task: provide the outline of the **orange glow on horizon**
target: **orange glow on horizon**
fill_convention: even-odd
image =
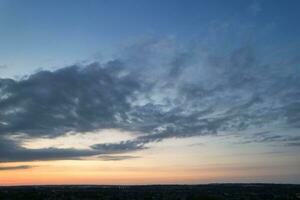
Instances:
[[[144,184],[194,184],[216,182],[221,179],[233,177],[241,177],[245,176],[245,171],[230,169],[224,170],[215,168],[191,169],[185,169],[173,167],[163,168],[140,167],[138,168],[130,166],[122,166],[118,164],[113,164],[109,165],[100,161],[57,161],[49,162],[42,162],[20,163],[23,164],[29,164],[35,166],[33,168],[16,170],[0,171],[0,185],[45,185],[68,184],[89,184],[112,185],[125,184],[123,185]]]

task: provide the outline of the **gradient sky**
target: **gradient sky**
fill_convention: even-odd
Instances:
[[[161,1],[151,0],[76,0],[44,0],[0,0],[0,185],[57,184],[140,184],[238,182],[257,182],[300,183],[300,37],[299,14],[300,1],[292,0],[207,1],[179,0]]]

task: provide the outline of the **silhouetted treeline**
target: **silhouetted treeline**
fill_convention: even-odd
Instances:
[[[27,186],[5,187],[0,187],[0,200],[19,200],[23,199],[28,200],[110,200],[300,200],[300,185],[288,185],[266,184],[210,184],[208,185],[176,185],[144,186]]]

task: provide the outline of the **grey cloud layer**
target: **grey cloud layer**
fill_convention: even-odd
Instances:
[[[0,142],[4,143],[0,147],[0,161],[63,159],[102,154],[113,154],[145,149],[148,143],[172,137],[188,137],[198,135],[217,134],[221,132],[232,132],[265,127],[271,129],[279,124],[287,129],[300,127],[300,83],[299,62],[291,62],[288,57],[282,62],[261,59],[251,47],[238,48],[226,53],[216,53],[194,48],[187,48],[183,50],[175,47],[167,41],[154,40],[132,47],[124,57],[103,64],[95,63],[85,66],[70,66],[54,71],[41,71],[21,80],[5,79],[0,79]],[[91,146],[91,150],[61,149],[51,148],[34,150],[25,148],[8,138],[13,135],[22,135],[22,137],[57,137],[69,132],[81,132],[98,130],[105,128],[115,128],[136,133],[137,139],[114,144],[100,144]],[[283,133],[281,142],[285,141]]]
[[[93,64],[85,67],[72,66],[61,69],[54,72],[44,71],[36,73],[25,79],[20,81],[8,80],[1,80],[0,85],[1,90],[0,113],[0,134],[15,133],[24,133],[31,137],[40,136],[54,137],[63,134],[68,131],[88,131],[108,127],[114,127],[116,122],[116,114],[123,116],[130,106],[126,99],[139,87],[137,82],[128,76],[121,77],[119,66],[114,66],[103,68],[96,64]]]

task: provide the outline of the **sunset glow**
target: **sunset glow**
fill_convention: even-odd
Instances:
[[[124,185],[166,184],[245,183],[300,183],[300,50],[299,1],[276,1],[251,0],[247,1],[193,0],[124,0],[78,0],[74,1],[64,0],[0,0],[0,185]]]

